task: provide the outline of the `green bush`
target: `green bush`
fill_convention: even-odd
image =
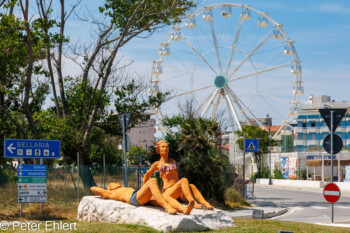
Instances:
[[[307,174],[306,170],[301,170],[300,173],[300,178],[303,180],[307,180]]]
[[[276,166],[275,166],[274,170],[273,174],[274,172],[274,179],[283,179],[283,174],[281,170]]]
[[[222,203],[223,203],[224,199],[225,183],[224,171],[228,164],[221,155],[213,149],[205,153],[194,153],[189,155],[183,162],[183,175],[188,179],[190,183],[195,185],[203,195],[207,199],[214,199]]]
[[[225,189],[224,198],[225,204],[231,207],[231,208],[235,208],[243,206],[248,206],[250,205],[242,196],[240,192],[236,189],[232,187],[230,187]]]
[[[260,173],[258,172],[254,173],[251,175],[251,179],[255,181],[253,182],[256,182],[256,179],[261,178],[269,178],[270,171],[268,167],[263,167],[265,168],[262,168]]]
[[[0,187],[5,187],[6,184],[10,182],[14,182],[17,181],[17,174],[16,170],[18,170],[12,167],[13,166],[2,164],[4,165],[0,165]]]

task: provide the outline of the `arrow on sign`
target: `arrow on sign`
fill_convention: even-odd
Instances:
[[[23,172],[21,172],[17,173],[21,176],[23,175]]]
[[[7,148],[10,152],[12,155],[13,151],[11,151],[17,148],[13,147],[12,148],[13,143],[11,143]]]

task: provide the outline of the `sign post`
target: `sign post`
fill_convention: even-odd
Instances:
[[[245,180],[245,152],[258,152],[258,139],[245,139],[244,142],[243,160],[243,194],[245,199],[246,199],[246,195]]]
[[[118,115],[119,120],[123,129],[123,143],[124,161],[125,170],[124,181],[124,186],[127,187],[128,187],[128,183],[127,168],[128,170],[127,161],[127,151],[129,150],[130,146],[130,140],[128,140],[128,138],[126,134],[127,128],[130,118],[131,113],[123,113]]]
[[[60,140],[42,140],[20,139],[5,139],[4,150],[4,158],[19,158],[18,175],[18,203],[20,203],[20,216],[22,216],[22,203],[41,203],[41,214],[43,211],[43,205],[42,203],[47,202],[47,194],[46,175],[47,177],[46,165],[43,165],[43,159],[56,159],[60,158]],[[40,165],[30,164],[23,164],[23,158],[33,158],[40,159]]]
[[[333,173],[333,154],[336,154],[340,152],[343,145],[341,138],[337,135],[335,135],[335,131],[338,125],[339,125],[347,110],[348,109],[332,109],[329,105],[327,109],[319,109],[319,111],[324,120],[329,128],[331,132],[329,139],[326,140],[327,136],[324,141],[323,145],[325,150],[329,153],[331,154],[331,184],[333,185],[334,180]],[[331,221],[333,224],[334,218],[334,202],[331,202]],[[338,182],[340,178],[340,158],[338,155]],[[330,143],[330,148],[326,145],[329,145]],[[339,191],[339,197],[340,195],[340,189]]]

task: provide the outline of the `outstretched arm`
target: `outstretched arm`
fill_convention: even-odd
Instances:
[[[144,176],[144,184],[148,181],[151,176],[158,168],[159,161],[157,161],[153,163],[151,167],[146,173]]]

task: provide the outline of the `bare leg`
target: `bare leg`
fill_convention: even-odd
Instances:
[[[160,192],[157,182],[156,178],[152,178],[143,185],[141,189],[137,192],[136,198],[140,205],[143,205],[150,201],[152,197],[152,195],[157,202],[157,203],[162,206],[165,210],[167,212],[171,214],[175,214],[177,211],[169,204],[167,202],[164,198]]]
[[[182,202],[188,202],[188,201],[185,197],[183,193],[179,198]],[[201,209],[201,207],[195,199],[194,202],[194,208]],[[193,197],[192,190],[191,192],[191,193]]]
[[[201,206],[195,201],[193,196],[192,197],[191,191],[189,186],[189,182],[187,178],[182,178],[181,180],[177,182],[177,184],[180,183],[181,185],[181,189],[183,190],[181,190],[183,195],[189,203],[190,202],[193,200],[196,202],[195,203],[194,208],[201,209]]]
[[[91,187],[90,190],[95,194],[101,196],[105,198],[110,198],[112,193],[111,192],[111,191],[96,187]]]
[[[191,193],[196,200],[200,203],[206,208],[211,210],[215,208],[209,204],[204,198],[200,192],[196,187],[195,185],[191,184],[190,185]]]
[[[190,203],[189,204],[187,207],[185,207],[178,202],[177,200],[181,195],[183,192],[183,187],[186,187],[186,184],[188,184],[188,180],[185,178],[179,181],[173,186],[165,191],[163,194],[164,197],[167,202],[173,207],[181,212],[185,214],[189,214],[195,205],[195,201],[190,193],[190,191],[188,185],[187,186],[189,194],[189,199],[186,200]]]

